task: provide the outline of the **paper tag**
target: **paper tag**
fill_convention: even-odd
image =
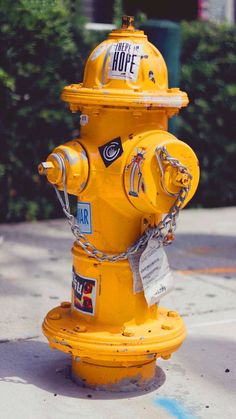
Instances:
[[[110,59],[108,72],[108,76],[110,79],[114,79],[129,80],[136,81],[138,76],[139,66],[140,68],[140,62],[142,51],[142,47],[140,44],[136,44],[132,42],[126,42],[120,41],[112,45],[110,52]]]
[[[143,252],[143,249],[139,250],[133,254],[129,255],[128,258],[132,272],[133,276],[133,290],[134,294],[136,294],[143,291],[143,286],[141,278],[139,271],[139,267],[140,257]]]
[[[153,304],[158,302],[159,298],[169,292],[173,287],[173,278],[169,266],[167,257],[165,252],[163,246],[159,246],[158,241],[154,239],[150,239],[146,248],[142,253],[140,257],[139,264],[139,273],[143,288],[146,300],[149,306]],[[136,286],[140,283],[136,278]],[[137,270],[136,275],[137,277]],[[136,263],[137,266],[137,260]]]

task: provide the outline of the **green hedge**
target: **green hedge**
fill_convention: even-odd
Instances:
[[[236,26],[222,26],[201,22],[182,23],[182,34],[183,38],[181,64],[181,89],[189,93],[190,104],[186,109],[181,111],[181,116],[177,118],[179,122],[179,137],[188,142],[196,152],[199,158],[201,170],[201,179],[197,194],[191,204],[206,207],[212,207],[236,205],[236,132],[235,128],[236,112]]]
[[[79,2],[74,1],[46,0],[19,0],[13,3],[9,0],[0,1],[0,25],[1,29],[0,42],[0,94],[1,100],[0,133],[1,142],[0,161],[0,221],[30,220],[38,218],[46,218],[59,215],[61,212],[50,189],[46,184],[45,179],[41,179],[37,173],[37,164],[46,158],[49,153],[56,145],[70,138],[73,129],[78,126],[78,115],[74,121],[72,115],[60,100],[60,93],[66,84],[81,80],[84,66],[89,48],[86,39],[87,35],[83,29],[83,19],[79,10]]]
[[[60,100],[60,92],[65,85],[74,82],[81,81],[85,63],[89,53],[95,45],[98,37],[89,35],[84,29],[84,22],[80,12],[80,0],[19,0],[13,4],[10,0],[0,1],[0,25],[1,29],[0,44],[0,95],[1,99],[0,136],[1,140],[0,159],[0,221],[32,220],[58,216],[62,214],[52,190],[46,183],[45,178],[40,178],[37,173],[37,164],[46,158],[55,146],[71,138],[74,129],[78,129],[78,114],[72,115]],[[183,32],[182,77],[181,88],[189,93],[191,105],[179,116],[179,137],[189,143],[198,154],[202,171],[201,184],[193,204],[204,206],[216,206],[236,204],[235,174],[236,143],[233,137],[233,128],[235,112],[235,97],[236,89],[234,81],[236,56],[235,51],[235,27],[224,27],[196,22],[190,24],[184,23],[182,27]]]

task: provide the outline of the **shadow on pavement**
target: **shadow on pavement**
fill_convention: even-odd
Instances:
[[[70,357],[58,351],[52,351],[47,344],[39,341],[31,340],[25,341],[13,341],[6,343],[0,343],[0,350],[1,363],[0,372],[0,381],[11,383],[18,385],[30,384],[56,395],[61,395],[67,397],[80,398],[84,399],[91,398],[96,400],[101,399],[118,399],[136,397],[156,390],[164,384],[166,377],[164,371],[159,367],[156,368],[156,376],[153,385],[145,391],[141,391],[118,393],[113,392],[97,391],[80,387],[73,382],[70,377]]]
[[[156,377],[154,385],[146,391],[115,393],[91,390],[87,388],[80,387],[71,381],[70,374],[70,360],[69,356],[58,351],[52,351],[46,343],[34,340],[27,341],[15,341],[0,344],[0,355],[1,359],[0,376],[0,381],[13,383],[17,385],[31,384],[55,395],[61,395],[67,397],[80,398],[85,399],[90,398],[95,399],[118,399],[136,397],[158,389],[165,383],[166,377],[164,371],[158,366],[156,372]],[[179,363],[173,365],[173,371],[180,366],[184,375],[188,376],[194,375],[206,382],[212,382],[219,387],[223,387],[224,391],[235,393],[236,381],[236,374],[235,365],[236,361],[235,342],[214,337],[189,336],[175,360]],[[171,375],[171,367],[168,374]]]
[[[226,279],[230,279],[232,277],[236,278],[236,263],[235,259],[236,249],[236,237],[232,236],[228,236],[207,234],[178,234],[177,231],[175,240],[173,244],[166,247],[166,249],[171,267],[176,270],[190,270],[219,268],[219,273],[223,274]],[[229,268],[234,268],[228,273]]]
[[[191,370],[191,375],[197,376],[207,383],[211,382],[215,386],[222,387],[227,392],[235,394],[236,390],[236,361],[235,340],[224,339],[224,337],[205,337],[197,335],[192,337],[192,335],[187,337],[187,339],[183,345],[180,352],[178,354],[178,361],[184,366],[186,376]]]

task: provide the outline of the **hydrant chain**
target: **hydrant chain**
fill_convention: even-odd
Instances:
[[[57,187],[53,185],[62,208],[69,222],[72,232],[76,239],[76,241],[85,252],[90,256],[101,262],[104,261],[115,262],[119,260],[125,260],[147,244],[151,238],[158,240],[159,246],[168,245],[173,241],[173,233],[176,228],[176,220],[183,205],[188,195],[190,188],[190,182],[192,177],[185,166],[184,166],[176,159],[169,155],[165,147],[158,147],[156,150],[156,154],[161,172],[163,178],[164,174],[164,170],[162,165],[162,161],[168,161],[170,165],[179,169],[181,173],[185,173],[189,179],[189,183],[187,187],[182,187],[178,194],[171,194],[173,196],[177,196],[176,201],[167,214],[156,227],[147,228],[137,241],[127,249],[127,251],[115,254],[108,254],[98,249],[90,242],[87,239],[76,222],[75,218],[72,213],[71,215],[66,183],[66,169],[64,159],[58,154],[57,154],[62,170],[64,202]],[[167,190],[163,188],[167,194],[171,195]]]
[[[173,157],[167,152],[166,147],[162,146],[164,147],[157,147],[156,150],[156,155],[159,166],[161,173],[161,181],[162,187],[167,195],[174,197],[180,195],[177,193],[173,193],[167,190],[167,189],[164,182],[164,169],[162,163],[164,160],[170,163],[172,167],[177,168],[180,173],[186,175],[189,182],[192,178],[191,174],[188,172],[186,166],[182,165],[177,159]]]

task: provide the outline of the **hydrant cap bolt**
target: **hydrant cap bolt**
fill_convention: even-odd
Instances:
[[[49,155],[48,161],[40,163],[38,166],[38,171],[40,175],[46,175],[48,179],[48,181],[52,183],[52,184],[56,184],[60,182],[62,177],[62,173],[60,168],[58,164],[54,159],[53,162]]]
[[[47,162],[43,162],[38,165],[38,171],[40,175],[46,175],[49,169],[53,169],[54,167],[53,163],[49,161],[45,161]]]
[[[133,16],[129,16],[126,15],[122,16],[122,29],[133,30],[135,30],[133,23],[134,23],[134,18]]]

